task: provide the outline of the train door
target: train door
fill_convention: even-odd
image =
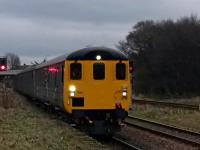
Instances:
[[[56,75],[55,90],[55,96],[56,104],[62,108],[63,106],[63,76],[64,66],[63,64],[59,64],[57,67],[57,71],[58,70]]]

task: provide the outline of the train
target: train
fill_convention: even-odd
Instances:
[[[14,80],[15,89],[23,94],[38,100],[43,103],[47,103],[58,108],[69,116],[76,126],[85,126],[91,134],[98,135],[111,135],[121,130],[125,119],[128,115],[128,111],[131,103],[131,91],[129,69],[129,62],[127,56],[120,51],[105,47],[88,47],[71,52],[34,66],[28,68],[17,74]]]
[[[7,57],[3,57],[5,56],[1,57],[0,55],[0,71],[7,71]]]

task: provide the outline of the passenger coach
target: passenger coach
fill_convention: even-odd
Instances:
[[[16,76],[16,89],[22,93],[37,99],[45,103],[48,103],[59,108],[71,116],[72,119],[76,124],[89,126],[90,131],[94,134],[107,134],[112,133],[120,129],[120,125],[122,125],[124,120],[127,115],[131,100],[130,80],[129,73],[129,65],[127,57],[119,51],[103,47],[91,47],[75,51],[71,53],[63,55],[52,60],[43,63],[25,70]]]

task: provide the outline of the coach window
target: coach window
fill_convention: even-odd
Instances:
[[[94,63],[93,66],[93,78],[96,80],[101,80],[105,79],[105,64],[103,63]]]
[[[73,80],[80,80],[82,76],[82,65],[79,63],[71,63],[70,66],[70,79]]]
[[[125,63],[117,63],[116,66],[116,79],[119,80],[124,80],[126,77],[126,67]]]

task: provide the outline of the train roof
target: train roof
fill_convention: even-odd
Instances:
[[[22,71],[23,70],[9,70],[5,71],[2,71],[0,72],[0,76],[12,76],[16,75]]]
[[[91,47],[87,48],[84,48],[71,53],[68,57],[67,55],[67,60],[96,60],[96,56],[99,55],[101,55],[101,59],[104,60],[127,60],[127,59],[126,55],[121,52],[110,48],[102,47]]]
[[[110,48],[104,47],[87,47],[89,48],[85,48],[77,50],[73,52],[69,52],[65,54],[48,61],[45,62],[38,65],[35,65],[28,68],[23,71],[24,72],[29,71],[34,69],[38,69],[43,67],[48,66],[59,63],[66,60],[96,60],[96,56],[99,55],[101,55],[102,60],[128,60],[127,56],[121,52]]]

